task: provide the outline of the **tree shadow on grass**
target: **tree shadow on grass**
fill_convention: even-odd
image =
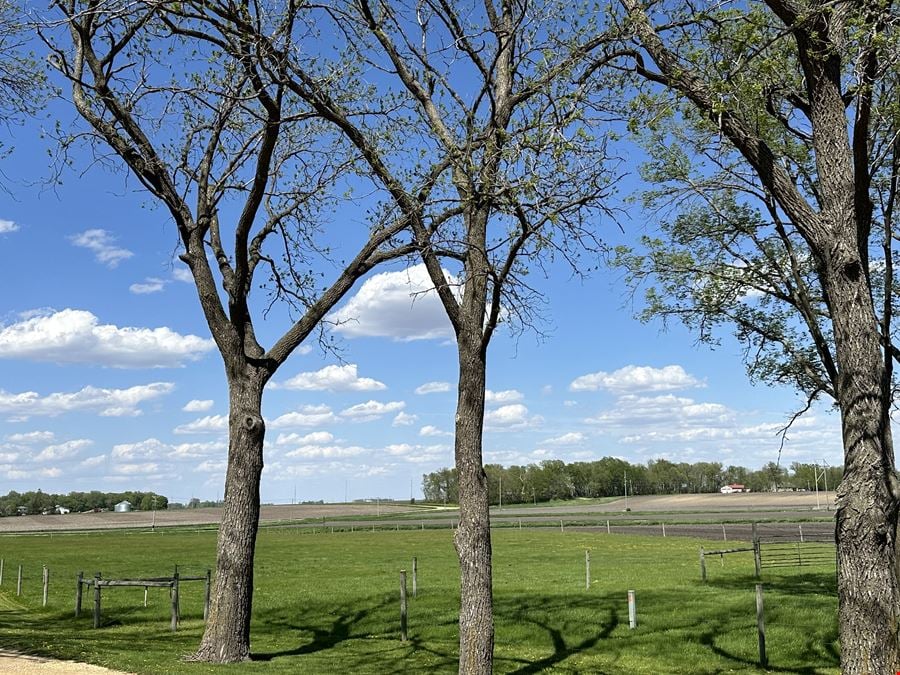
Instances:
[[[413,635],[405,643],[399,640],[399,617],[394,618],[393,611],[398,600],[393,597],[370,597],[361,599],[352,606],[328,607],[321,605],[279,609],[256,616],[256,620],[266,624],[268,633],[287,633],[299,635],[299,643],[296,647],[278,650],[253,652],[252,661],[269,662],[275,659],[308,656],[316,654],[323,655],[347,642],[357,643],[352,650],[342,650],[340,655],[341,669],[349,673],[363,673],[376,672],[380,675],[401,675],[419,670],[415,657],[417,653],[430,655],[428,670],[443,672],[456,665],[456,652],[444,651]],[[323,616],[331,616],[330,623],[323,624]],[[416,629],[411,626],[410,634]],[[298,663],[298,668],[306,668]]]
[[[837,580],[834,572],[818,571],[800,571],[786,574],[773,573],[763,570],[762,578],[757,579],[754,575],[750,574],[711,579],[706,583],[709,587],[726,590],[738,590],[742,591],[754,588],[756,583],[762,583],[764,589],[787,595],[798,596],[816,594],[837,596]]]
[[[713,653],[732,662],[750,667],[760,667],[758,659],[750,659],[724,649],[715,643],[716,631],[710,631],[700,635],[698,641],[705,646]],[[782,673],[790,673],[798,675],[817,675],[820,671],[820,667],[812,666],[791,667],[781,666],[773,666],[770,662],[765,672]],[[831,643],[824,644],[824,649],[830,659],[834,661],[835,667],[839,662],[839,655]],[[811,639],[806,641],[804,648],[804,653],[814,653],[817,642]]]
[[[300,656],[330,649],[345,641],[364,636],[354,634],[354,628],[370,614],[371,610],[365,609],[338,615],[328,628],[321,628],[314,624],[294,623],[280,622],[286,631],[312,633],[312,640],[293,649],[271,652],[252,653],[252,660],[266,662],[279,657]]]
[[[598,642],[608,638],[619,622],[618,616],[614,609],[609,609],[609,621],[602,624],[603,628],[599,632],[571,645],[567,644],[562,631],[546,622],[535,620],[529,622],[546,631],[551,639],[554,651],[550,656],[525,664],[510,675],[532,675],[559,664],[569,658],[587,651],[596,646]],[[597,675],[602,675],[603,671],[596,670]]]
[[[792,673],[799,675],[814,675],[824,668],[838,668],[841,659],[835,645],[838,639],[836,622],[832,628],[801,633],[802,628],[794,623],[796,619],[793,613],[798,597],[809,596],[812,608],[825,601],[820,596],[825,595],[820,588],[821,578],[779,578],[764,586],[771,594],[766,602],[765,617],[769,635],[767,672]],[[709,652],[735,666],[746,668],[760,668],[756,650],[734,651],[723,646],[728,634],[740,633],[756,645],[755,577],[748,576],[709,585],[730,592],[731,601],[716,608],[709,608],[692,620],[678,626],[678,630],[690,636],[690,640],[700,645]],[[785,651],[784,645],[772,640],[772,629],[779,628],[784,631],[785,626],[796,629],[796,636],[803,635],[802,643]],[[649,595],[650,602],[670,606],[677,593],[662,592]],[[795,597],[794,603],[785,607],[776,599],[777,595]]]

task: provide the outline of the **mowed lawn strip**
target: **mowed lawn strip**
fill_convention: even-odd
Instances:
[[[146,609],[143,588],[103,588],[102,629],[92,629],[92,588],[85,588],[82,617],[74,620],[75,574],[102,572],[104,579],[169,576],[177,563],[181,575],[199,576],[215,564],[215,534],[210,532],[20,536],[0,537],[0,555],[5,561],[0,597],[0,646],[44,655],[86,661],[137,673],[265,672],[284,673],[450,673],[456,671],[458,592],[457,562],[448,530],[317,533],[301,530],[263,530],[258,540],[252,636],[253,662],[234,667],[216,667],[182,661],[197,646],[202,632],[203,582],[181,584],[182,621],[176,634],[169,631],[170,602],[168,589],[149,589]],[[708,558],[708,584],[699,583],[698,548],[716,549],[723,543],[688,539],[506,529],[493,533],[497,673],[594,673],[627,674],[759,672],[752,554]],[[838,673],[836,606],[833,566],[764,570],[769,672]],[[409,598],[409,642],[401,643],[399,632],[399,570],[406,569]],[[48,608],[41,609],[41,565],[49,566],[51,578]],[[629,630],[627,590],[635,590],[638,626]],[[591,553],[591,588],[585,590],[585,549]],[[23,596],[15,598],[17,565],[23,564]],[[418,566],[418,597],[412,598],[412,557]]]

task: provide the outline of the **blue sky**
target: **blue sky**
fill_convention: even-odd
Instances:
[[[65,173],[61,184],[49,188],[48,150],[39,130],[46,120],[8,130],[12,154],[0,161],[8,193],[0,193],[0,390],[0,491],[154,490],[176,501],[221,498],[225,464],[227,400],[223,370],[183,265],[176,259],[177,239],[172,223],[126,175],[101,168]],[[695,344],[695,338],[678,325],[642,324],[632,317],[637,306],[616,271],[601,271],[582,282],[562,267],[551,267],[549,278],[534,282],[546,296],[541,333],[496,334],[489,355],[485,461],[507,465],[554,459],[590,461],[611,454],[636,463],[662,457],[675,461],[713,460],[756,468],[778,457],[778,430],[802,401],[793,391],[748,384],[739,346],[726,339],[716,352]],[[268,430],[262,497],[265,502],[420,496],[422,474],[453,463],[452,428],[455,409],[456,356],[448,324],[435,297],[429,295],[422,268],[395,266],[373,272],[337,309],[332,334],[340,349],[339,357],[311,343],[301,348],[277,374],[263,401]],[[781,461],[842,462],[838,418],[822,406],[792,428]],[[650,226],[635,205],[623,221],[624,233],[604,223],[615,242],[633,241]],[[287,327],[286,316],[276,310],[257,329],[269,341]],[[353,227],[355,218],[336,219],[333,227]]]

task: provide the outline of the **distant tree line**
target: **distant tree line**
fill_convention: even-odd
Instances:
[[[111,509],[120,502],[128,500],[136,510],[165,510],[168,506],[168,498],[151,492],[132,491],[113,493],[95,491],[85,492],[71,492],[67,494],[58,494],[46,493],[39,490],[22,493],[12,491],[0,498],[0,516],[12,516],[22,513],[31,514],[54,513],[58,505],[73,512],[84,512],[99,509]]]
[[[843,467],[826,467],[794,462],[789,470],[771,461],[758,470],[732,465],[725,467],[719,462],[674,463],[664,459],[651,460],[645,464],[634,464],[614,457],[605,457],[597,461],[566,463],[560,460],[549,460],[534,464],[504,467],[496,464],[485,465],[491,504],[499,503],[502,489],[502,503],[542,502],[563,499],[606,497],[623,495],[627,477],[628,494],[668,494],[717,492],[723,485],[738,483],[753,491],[798,490],[815,490],[817,474],[819,490],[836,487],[843,474]],[[445,468],[423,475],[423,491],[426,502],[454,502],[458,501],[458,485],[456,469]]]

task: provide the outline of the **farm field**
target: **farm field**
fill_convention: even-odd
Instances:
[[[813,521],[832,522],[833,512],[824,507],[834,503],[834,493],[761,493],[639,496],[627,498],[629,511],[625,512],[623,498],[571,500],[538,505],[520,504],[490,509],[494,526],[515,526],[521,521],[527,524],[542,525],[557,523],[561,518],[587,525],[607,521],[629,526],[649,522],[714,523],[762,520]],[[338,528],[348,528],[352,525],[448,527],[450,522],[459,517],[455,506],[391,503],[350,503],[338,504],[262,505],[261,524],[294,523],[302,527],[332,526]],[[125,513],[74,513],[64,515],[38,515],[0,518],[0,533],[134,528],[202,526],[217,526],[221,518],[221,508],[202,508],[152,512],[136,511]],[[706,530],[699,529],[691,534],[706,536]]]
[[[112,578],[170,575],[176,563],[182,575],[202,574],[215,563],[214,531],[105,532],[43,535],[13,535],[0,538],[0,554],[5,566],[0,593],[0,647],[89,662],[136,673],[270,672],[277,673],[450,673],[456,671],[457,566],[450,530],[328,532],[280,527],[259,532],[252,637],[253,661],[236,667],[215,667],[182,661],[197,646],[202,630],[203,583],[181,585],[182,622],[177,632],[170,632],[168,589],[150,589],[146,609],[141,588],[103,589],[102,628],[92,629],[90,595],[86,592],[82,618],[72,617],[76,572]],[[631,674],[757,672],[757,639],[752,555],[743,553],[708,560],[708,584],[699,582],[698,548],[715,549],[720,541],[505,527],[494,532],[494,583],[496,610],[496,672],[521,674],[545,672]],[[764,570],[769,672],[838,673],[834,565]],[[401,643],[399,632],[399,569],[409,572],[409,642]],[[628,629],[627,590],[636,591],[638,627]],[[41,565],[51,569],[48,608],[41,608]],[[418,597],[412,599],[411,568],[413,555],[418,559]],[[16,568],[23,565],[23,595],[15,597]],[[591,554],[591,585],[585,589],[585,550]]]

